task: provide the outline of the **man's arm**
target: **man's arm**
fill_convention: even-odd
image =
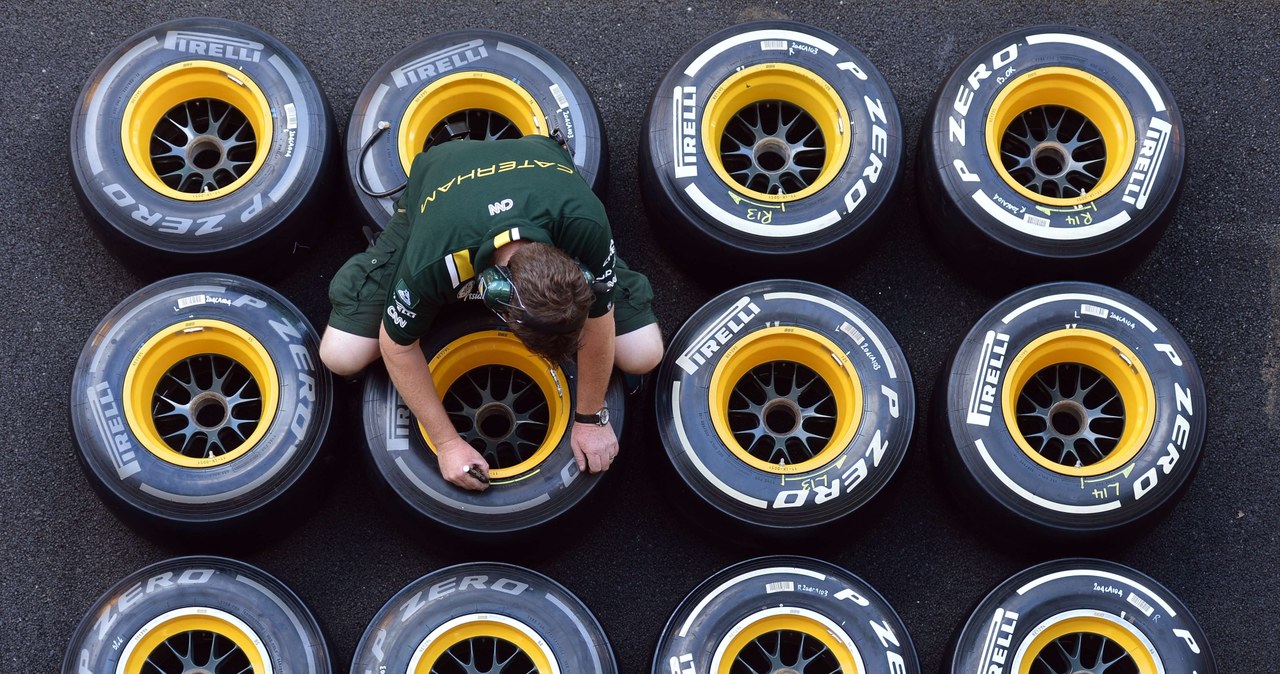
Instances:
[[[488,468],[483,456],[461,438],[444,410],[430,374],[429,366],[417,340],[408,345],[397,344],[387,333],[385,327],[379,329],[379,345],[386,368],[397,390],[415,416],[425,429],[437,452],[438,461],[443,477],[455,485],[472,490],[483,490],[488,486],[467,473],[468,466],[476,466],[480,473],[487,477]]]
[[[615,328],[612,308],[602,316],[588,319],[584,327],[577,356],[578,381],[577,386],[576,412],[584,414],[594,414],[603,406],[613,366]],[[571,432],[571,443],[579,469],[585,472],[601,472],[608,469],[619,450],[617,439],[611,425],[600,426],[574,423]]]

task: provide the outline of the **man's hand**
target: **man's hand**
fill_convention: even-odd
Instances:
[[[459,437],[455,436],[437,448],[437,456],[442,475],[447,481],[465,489],[476,491],[482,491],[488,488],[488,465],[482,455]],[[486,479],[482,481],[471,475],[468,469],[473,467]]]
[[[571,430],[571,444],[579,470],[588,473],[599,473],[608,469],[619,452],[618,441],[610,425],[599,426],[594,424],[574,423]]]

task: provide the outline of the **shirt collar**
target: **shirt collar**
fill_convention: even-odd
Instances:
[[[502,227],[490,230],[478,248],[475,258],[475,268],[477,272],[492,266],[492,260],[497,249],[514,241],[527,241],[545,243],[549,245],[553,245],[548,232],[541,228],[525,224],[515,227]]]

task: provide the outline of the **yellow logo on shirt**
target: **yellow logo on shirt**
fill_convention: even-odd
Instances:
[[[535,160],[526,160],[522,162],[510,161],[499,162],[488,167],[474,169],[468,173],[459,175],[435,189],[425,198],[420,206],[420,213],[424,212],[427,205],[435,200],[439,194],[447,193],[450,189],[468,179],[478,179],[514,170],[536,168],[550,168],[569,174],[574,174],[574,169],[561,163]]]

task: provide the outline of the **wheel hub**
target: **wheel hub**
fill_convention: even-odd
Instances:
[[[485,405],[476,412],[475,426],[481,437],[490,442],[501,441],[509,436],[516,423],[516,418],[514,413],[508,406],[495,402]]]
[[[206,432],[215,431],[227,420],[227,414],[228,406],[226,397],[218,393],[210,391],[206,391],[197,395],[191,402],[192,417],[197,427]]]
[[[441,401],[460,436],[482,454],[491,468],[508,468],[529,460],[539,449],[548,434],[548,404],[540,389],[526,373],[508,366],[491,365],[474,368],[448,387]]]
[[[1124,403],[1114,384],[1100,372],[1088,366],[1076,363],[1059,363],[1038,371],[1022,389],[1017,408],[1018,427],[1029,444],[1041,455],[1057,464],[1077,468],[1094,464],[1106,459],[1117,446],[1125,426]]]
[[[169,448],[183,456],[206,459],[234,452],[254,433],[262,418],[262,399],[258,383],[245,366],[227,357],[213,354],[200,354],[180,361],[167,371],[154,393],[152,411],[155,427]]]
[[[1107,164],[1106,146],[1101,134],[1093,122],[1079,112],[1063,106],[1047,105],[1033,108],[1021,113],[1006,130],[1001,149],[1005,168],[1016,181],[1036,193],[1050,198],[1073,198],[1083,196],[1099,184]]]
[[[216,99],[200,98],[180,103],[166,112],[153,131],[151,145],[152,166],[161,180],[172,189],[185,193],[209,192],[227,187],[241,178],[253,163],[257,150],[257,140],[253,127],[243,113],[232,105]]]
[[[779,398],[768,401],[763,407],[761,416],[764,425],[774,437],[784,437],[796,432],[800,429],[802,418],[802,410],[796,402],[787,398]]]
[[[802,191],[814,183],[823,168],[826,157],[826,148],[821,128],[808,112],[788,102],[776,100],[755,102],[739,110],[727,126],[721,141],[721,159],[728,174],[743,187],[765,194],[789,194]]]
[[[785,361],[771,361],[752,369],[735,386],[729,402],[730,427],[743,450],[756,458],[769,464],[792,465],[813,459],[828,445],[834,431],[836,416],[835,402],[830,386],[815,372],[802,364]]]

